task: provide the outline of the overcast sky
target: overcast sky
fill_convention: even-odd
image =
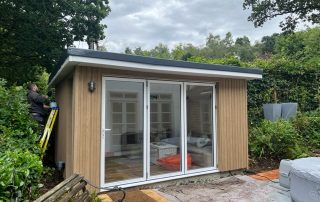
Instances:
[[[230,31],[234,38],[245,35],[249,37],[252,43],[264,36],[280,31],[279,24],[280,19],[276,19],[269,21],[261,28],[254,28],[253,23],[246,20],[251,11],[242,9],[242,0],[147,0],[110,0],[111,14],[101,22],[107,25],[106,34],[107,38],[101,42],[110,52],[124,52],[125,47],[135,48],[140,47],[144,49],[150,49],[160,43],[166,44],[171,48],[180,43],[191,43],[195,45],[201,45],[205,44],[205,40],[209,33],[223,37]]]

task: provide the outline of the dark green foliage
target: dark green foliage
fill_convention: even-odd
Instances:
[[[250,131],[249,140],[249,148],[250,156],[257,159],[260,158],[276,159],[278,160],[288,158],[290,159],[308,155],[305,146],[302,145],[303,140],[300,134],[298,133],[290,122],[290,121],[281,120],[274,122],[263,120],[260,126],[252,128]]]
[[[319,16],[320,8],[320,4],[318,0],[257,0],[245,0],[242,6],[246,9],[251,9],[251,14],[248,20],[253,22],[256,27],[261,26],[267,21],[280,15],[284,15],[286,16],[285,20],[280,23],[281,28],[286,31],[290,31],[294,30],[299,22],[309,22],[313,24],[320,24],[320,14]]]
[[[261,42],[262,46],[261,48],[262,54],[273,54],[277,53],[275,52],[275,48],[277,37],[280,35],[278,34],[274,34],[271,36],[266,36],[262,37]]]
[[[194,56],[199,55],[200,49],[196,47],[191,44],[185,44],[187,45],[179,44],[171,51],[172,57],[175,60],[182,60],[187,61],[190,57]]]
[[[303,63],[283,58],[270,58],[272,59],[260,60],[256,60],[252,63],[244,64],[244,65],[263,69],[264,71],[262,80],[249,81],[248,86],[248,96],[249,118],[251,124],[259,122],[262,117],[262,105],[266,103],[283,102],[297,102],[299,105],[299,110],[303,112],[317,109],[320,105],[319,98],[320,93],[319,88],[320,86],[319,67],[315,66],[304,65]]]
[[[39,132],[37,123],[31,119],[28,110],[28,105],[26,99],[26,95],[27,91],[22,86],[17,86],[5,87],[5,80],[0,79],[0,158],[0,200],[6,201],[10,200],[10,193],[14,191],[20,193],[20,199],[32,199],[37,195],[38,185],[42,169],[42,162],[39,156],[40,152],[38,144],[39,144]],[[13,179],[14,169],[16,174],[14,185],[13,184]]]
[[[27,82],[36,80],[36,75],[41,74],[44,68],[50,73],[55,65],[59,60],[65,48],[71,46],[75,40],[84,41],[88,43],[96,43],[105,37],[103,31],[106,26],[100,24],[101,20],[109,14],[110,10],[107,0],[92,0],[88,1],[84,0],[77,1],[73,0],[57,0],[49,1],[27,0],[15,0],[9,1],[5,0],[0,2],[0,11],[1,15],[0,22],[0,77],[7,79],[9,85],[15,83],[21,85]]]
[[[0,155],[0,200],[7,201],[12,197],[12,193],[17,192],[20,201],[30,199],[35,199],[37,196],[39,188],[39,182],[43,168],[42,163],[39,156],[34,154],[27,150],[17,149],[5,152]]]
[[[288,121],[282,120],[274,122],[264,120],[257,126],[250,128],[249,145],[249,150],[251,158],[257,159],[266,158],[270,158],[279,160],[285,158],[294,158],[306,156],[310,155],[312,151],[320,148],[320,109],[304,113],[300,113],[295,117]]]
[[[31,120],[28,110],[28,105],[26,100],[27,90],[20,86],[5,87],[6,81],[0,78],[0,118],[1,116],[0,123],[0,134],[4,133],[8,130],[14,129],[16,133],[11,135],[16,136],[20,138],[28,137],[33,134],[35,129],[37,128],[37,124]]]
[[[234,47],[234,51],[236,55],[237,56],[243,61],[252,61],[255,57],[254,53],[253,52],[253,48],[250,43],[250,41],[248,37],[244,36],[245,37],[241,37],[237,38]]]
[[[298,132],[302,137],[304,141],[306,141],[308,148],[311,150],[320,148],[320,109],[318,109],[318,110],[310,112],[304,113],[299,113],[296,118],[291,121]]]
[[[237,57],[231,56],[223,58],[213,59],[212,57],[212,59],[199,56],[193,56],[188,59],[188,61],[193,62],[203,63],[214,64],[232,65],[233,66],[241,66],[242,63],[241,62]]]

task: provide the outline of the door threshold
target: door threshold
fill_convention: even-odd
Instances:
[[[167,181],[173,180],[180,179],[197,176],[209,174],[212,174],[220,172],[218,169],[213,169],[215,170],[204,171],[191,173],[182,175],[167,177],[160,178],[156,179],[152,179],[144,181],[136,182],[132,183],[128,183],[115,185],[115,183],[102,184],[101,188],[102,187],[104,187],[107,189],[100,189],[100,191],[106,191],[110,190],[110,188],[118,186],[116,187],[121,188],[128,188],[133,187],[150,184]]]

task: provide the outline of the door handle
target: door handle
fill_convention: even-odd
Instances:
[[[105,136],[105,132],[109,131],[113,131],[110,129],[102,129],[102,136],[104,137]]]

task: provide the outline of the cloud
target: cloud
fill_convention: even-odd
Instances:
[[[144,49],[150,49],[160,43],[166,44],[171,48],[180,43],[191,43],[195,45],[201,45],[205,43],[205,40],[209,33],[224,36],[227,32],[231,32],[234,38],[245,35],[249,37],[252,42],[261,39],[263,36],[282,31],[278,26],[281,19],[276,19],[269,21],[261,28],[254,28],[253,23],[247,21],[250,11],[242,9],[242,1],[236,0],[191,0],[187,1],[183,0],[155,0],[151,1],[147,0],[110,0],[111,14],[102,22],[107,24],[106,35],[107,37],[103,43],[107,47],[108,51],[117,52],[123,52],[126,47],[135,48],[140,46]]]

